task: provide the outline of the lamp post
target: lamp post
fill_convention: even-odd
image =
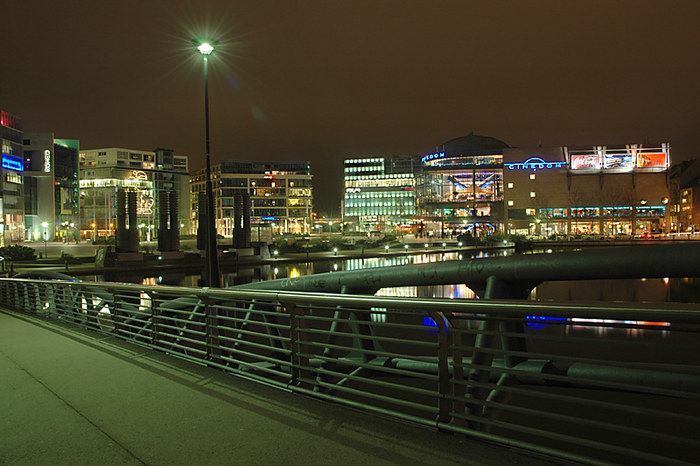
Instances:
[[[47,248],[48,232],[47,227],[48,229],[49,223],[45,221],[40,224],[44,228],[43,233],[44,247],[44,257],[46,258],[48,257]]]
[[[202,55],[204,63],[204,99],[205,121],[205,159],[206,163],[205,194],[206,204],[205,209],[207,221],[205,225],[206,230],[205,235],[205,282],[206,286],[215,287],[221,287],[221,281],[217,252],[213,192],[211,178],[210,153],[209,118],[208,83],[208,56],[213,52],[216,42],[209,42],[194,40],[193,42],[198,50]]]

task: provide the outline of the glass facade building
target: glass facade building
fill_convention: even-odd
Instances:
[[[148,151],[120,148],[106,148],[80,151],[80,233],[83,238],[95,240],[99,238],[106,238],[115,234],[117,210],[116,205],[116,193],[119,188],[137,191],[137,220],[142,239],[151,240],[157,235],[159,213],[158,194],[162,191],[169,192],[174,190],[179,194],[178,216],[180,220],[181,234],[189,230],[190,211],[187,196],[189,185],[188,160],[186,156],[174,155],[172,150],[159,148],[152,151]]]
[[[342,215],[346,231],[392,231],[411,228],[416,214],[416,174],[418,167],[418,159],[411,157],[401,158],[354,158],[344,160],[344,193]]]
[[[421,157],[422,171],[420,178],[418,203],[420,218],[419,232],[430,237],[449,237],[464,234],[483,236],[502,229],[504,221],[503,162],[503,153],[509,146],[499,139],[471,134],[448,141],[438,147],[436,152]]]

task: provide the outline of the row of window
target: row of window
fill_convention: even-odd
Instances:
[[[359,192],[351,193],[349,192],[345,194],[346,199],[361,199],[384,198],[405,198],[403,197],[414,198],[414,191],[388,191],[386,192]]]

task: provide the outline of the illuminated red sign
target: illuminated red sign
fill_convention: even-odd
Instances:
[[[571,155],[571,170],[582,169],[600,169],[600,160],[598,155]]]
[[[12,128],[21,131],[22,129],[21,119],[20,119],[9,113],[3,110],[0,110],[0,125]]]
[[[641,168],[662,167],[666,166],[666,153],[639,153],[637,159],[637,167]]]

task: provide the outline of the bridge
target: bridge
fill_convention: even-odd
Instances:
[[[550,462],[510,449],[450,435],[333,404],[324,403],[238,377],[93,331],[14,313],[0,313],[0,465],[51,464],[327,464],[330,457],[337,464],[415,464],[419,465],[452,464],[499,464],[542,465]]]
[[[550,303],[521,300],[527,290],[544,280],[598,278],[700,276],[700,245],[682,244],[636,248],[485,259],[402,268],[326,274],[279,282],[270,281],[223,290],[30,279],[0,280],[0,306],[48,321],[58,321],[72,332],[87,332],[155,350],[201,365],[212,374],[236,374],[235,383],[260,383],[261,403],[275,403],[274,393],[292,396],[278,406],[295,406],[294,399],[306,404],[312,398],[335,402],[321,409],[337,409],[342,405],[428,427],[408,443],[432,446],[435,433],[453,433],[446,450],[476,440],[525,449],[561,459],[589,463],[694,464],[700,457],[700,443],[696,437],[700,421],[700,314],[696,304]],[[424,283],[469,283],[485,299],[468,301],[379,297],[364,293],[406,280]],[[152,400],[152,393],[133,384],[118,400]],[[415,456],[431,464],[456,458]],[[185,407],[174,403],[169,418]],[[40,347],[50,355],[52,343]],[[414,454],[400,449],[407,458]]]

